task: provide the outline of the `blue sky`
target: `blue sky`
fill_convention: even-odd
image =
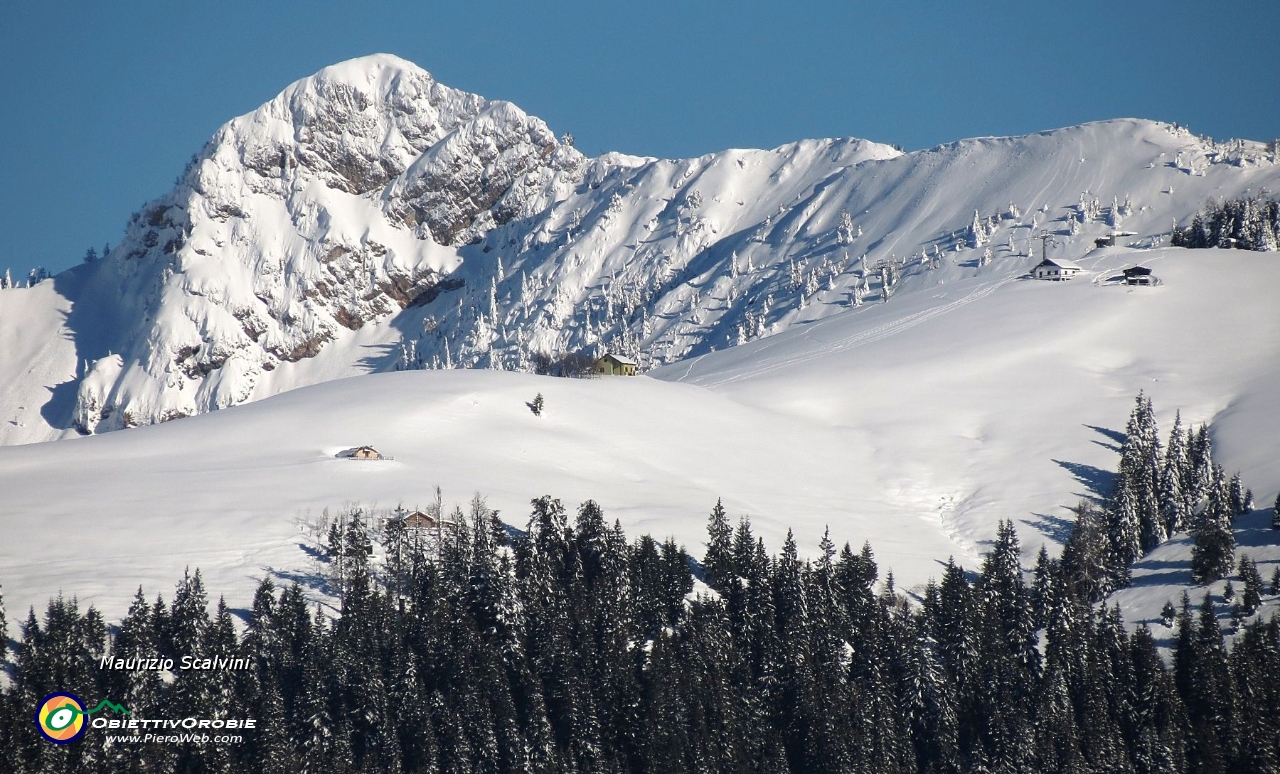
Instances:
[[[768,147],[807,137],[856,136],[918,149],[969,136],[1019,134],[1099,119],[1131,116],[1178,122],[1206,135],[1267,140],[1280,135],[1280,49],[1273,36],[1249,32],[1276,24],[1274,0],[1078,2],[1068,4],[928,1],[858,2],[651,1],[640,5],[605,2],[305,2],[50,2],[0,5],[0,266],[24,275],[33,264],[59,271],[79,261],[88,247],[117,241],[131,212],[168,189],[186,161],[222,123],[270,99],[290,82],[337,61],[383,50],[413,60],[448,85],[515,102],[559,132],[572,131],[581,150],[682,157],[733,147]]]

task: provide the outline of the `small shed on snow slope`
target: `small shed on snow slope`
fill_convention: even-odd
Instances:
[[[1068,260],[1057,258],[1046,258],[1034,267],[1032,274],[1035,279],[1061,281],[1078,275],[1082,270],[1080,266]]]
[[[384,458],[377,450],[370,446],[362,446],[357,448],[350,454],[350,458],[361,460],[380,460]]]
[[[634,360],[624,356],[608,353],[596,360],[593,366],[594,373],[602,375],[615,375],[632,376],[636,375],[637,362]]]

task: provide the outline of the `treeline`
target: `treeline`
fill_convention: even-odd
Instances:
[[[1258,197],[1243,197],[1219,202],[1209,201],[1200,213],[1195,216],[1189,226],[1173,229],[1171,245],[1194,248],[1231,248],[1271,252],[1280,248],[1280,201]]]
[[[515,772],[871,772],[891,774],[962,772],[1275,772],[1280,760],[1280,624],[1255,621],[1227,648],[1209,596],[1196,607],[1185,596],[1175,618],[1173,666],[1167,668],[1147,627],[1129,634],[1117,609],[1093,606],[1074,579],[1069,562],[1042,557],[1028,583],[1012,522],[1002,523],[991,551],[975,573],[950,561],[914,604],[880,574],[870,547],[838,549],[825,535],[815,559],[801,560],[792,537],[772,556],[745,519],[733,526],[719,504],[710,515],[702,594],[689,556],[672,541],[629,540],[589,501],[571,519],[558,500],[534,500],[526,533],[512,540],[481,499],[431,554],[413,549],[377,581],[368,559],[369,531],[357,513],[333,533],[332,558],[341,564],[341,609],[335,615],[309,606],[300,587],[261,582],[241,634],[221,600],[212,616],[199,572],[184,577],[170,602],[140,593],[112,636],[100,615],[63,598],[51,602],[42,622],[28,615],[0,715],[0,756],[6,771],[33,772]],[[259,727],[240,745],[104,745],[100,729],[63,748],[39,739],[30,718],[38,700],[55,689],[120,702],[138,717],[254,717]],[[118,657],[243,656],[253,665],[242,671],[158,673],[99,670],[99,658],[108,652]]]
[[[25,287],[33,287],[51,276],[45,268],[37,266],[33,268],[29,271]],[[0,289],[24,287],[16,283],[11,274],[9,269],[5,269],[3,275],[0,275]]]

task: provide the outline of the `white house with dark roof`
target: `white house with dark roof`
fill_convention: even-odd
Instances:
[[[1059,281],[1069,279],[1079,274],[1083,270],[1080,266],[1068,260],[1059,258],[1046,258],[1033,268],[1032,274],[1035,279]]]

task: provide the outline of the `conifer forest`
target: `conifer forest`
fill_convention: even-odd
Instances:
[[[332,606],[315,606],[302,586],[263,579],[248,609],[234,613],[222,599],[213,606],[198,569],[182,578],[168,600],[142,591],[117,627],[65,596],[22,622],[0,711],[0,768],[7,772],[393,772],[420,773],[861,772],[891,774],[998,772],[1266,773],[1280,769],[1280,621],[1251,618],[1262,593],[1277,593],[1244,558],[1229,645],[1208,593],[1171,600],[1162,622],[1130,629],[1104,597],[1127,583],[1132,561],[1177,531],[1195,535],[1194,571],[1203,583],[1232,570],[1231,519],[1252,507],[1252,496],[1214,464],[1206,430],[1175,427],[1161,444],[1149,400],[1139,395],[1130,418],[1113,496],[1101,504],[1084,503],[1060,560],[1042,550],[1035,567],[1023,567],[1013,521],[1004,522],[980,567],[946,563],[922,592],[904,593],[877,564],[871,545],[838,547],[828,533],[813,558],[802,558],[792,537],[772,553],[745,518],[734,521],[718,502],[709,515],[704,555],[695,561],[682,546],[645,535],[632,540],[590,500],[572,513],[550,496],[534,500],[525,530],[510,530],[478,495],[430,545],[401,529],[379,532],[385,560],[372,561],[372,530],[359,509],[344,513],[329,530],[327,557]],[[42,696],[57,690],[118,702],[138,717],[253,717],[258,725],[237,745],[104,744],[100,730],[64,747],[47,744],[32,731],[31,712]],[[247,669],[177,672],[101,669],[101,659],[185,655],[246,659]]]

